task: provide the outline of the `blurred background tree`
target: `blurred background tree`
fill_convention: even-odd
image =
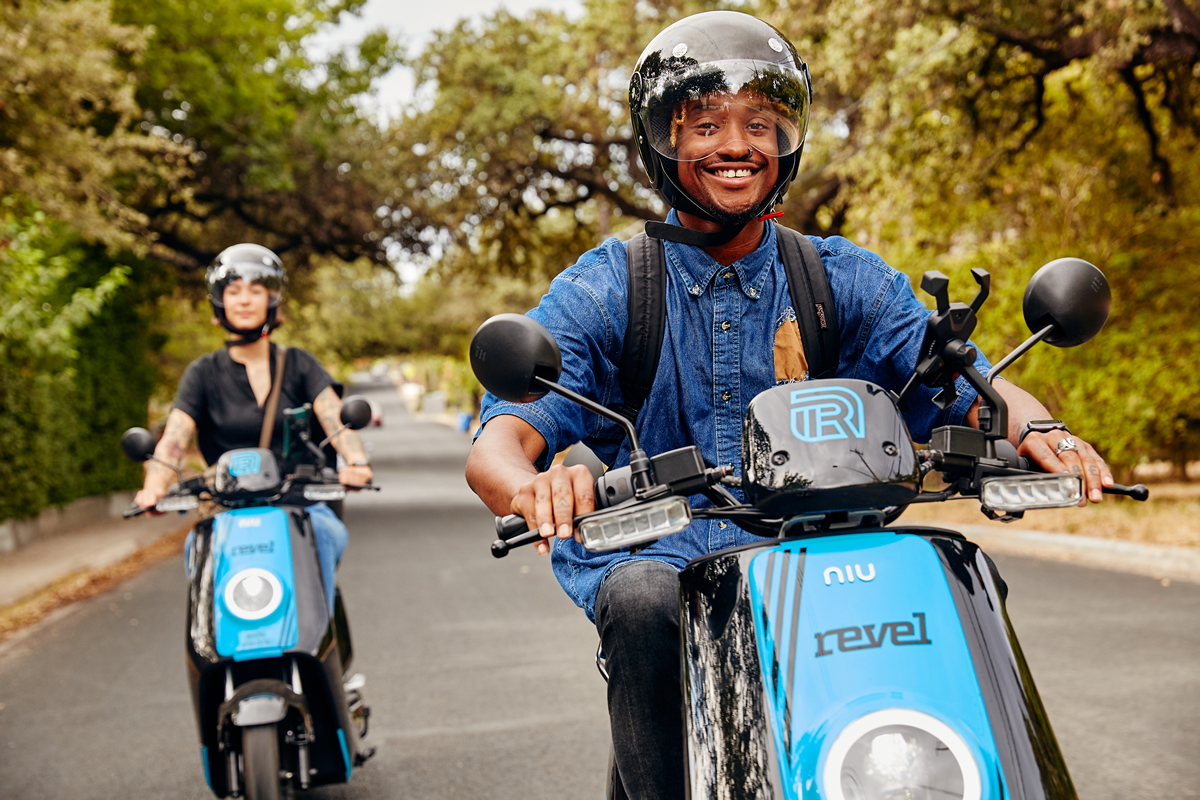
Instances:
[[[149,378],[120,402],[144,410],[149,395],[167,403],[185,363],[220,343],[200,289],[203,264],[230,242],[253,239],[282,252],[291,276],[284,338],[333,363],[398,354],[462,357],[472,328],[492,313],[531,307],[552,277],[609,235],[626,237],[665,212],[637,160],[626,104],[627,81],[640,50],[659,30],[684,15],[720,7],[755,13],[785,31],[811,66],[817,96],[801,171],[784,206],[784,223],[818,236],[845,235],[915,277],[933,267],[951,274],[956,300],[972,296],[969,269],[982,265],[995,276],[979,343],[995,358],[1024,338],[1019,299],[1031,272],[1051,258],[1076,254],[1104,268],[1116,298],[1109,326],[1092,344],[1074,351],[1037,350],[1010,372],[1126,470],[1149,457],[1183,464],[1200,440],[1200,416],[1191,407],[1200,385],[1193,365],[1200,245],[1197,148],[1200,95],[1200,11],[1195,0],[744,0],[584,0],[580,14],[497,12],[440,30],[420,49],[408,53],[381,30],[329,55],[314,55],[313,36],[361,10],[362,0],[201,0],[140,4],[124,0],[29,0],[0,6],[0,190],[12,232],[0,244],[3,259],[20,239],[24,269],[59,271],[50,315],[90,286],[103,307],[71,330],[75,355],[51,368],[5,348],[3,414],[36,396],[38,381],[87,362],[101,376],[147,364]],[[374,82],[398,64],[412,67],[417,91],[390,123],[380,122],[372,107]],[[90,430],[93,441],[117,434],[117,417]],[[102,322],[122,334],[88,339],[83,331]],[[111,394],[98,377],[78,398]],[[397,268],[424,276],[403,284]]]

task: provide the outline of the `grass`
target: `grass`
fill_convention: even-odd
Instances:
[[[1134,542],[1165,545],[1200,546],[1200,483],[1164,483],[1147,483],[1150,489],[1150,498],[1145,503],[1108,495],[1102,503],[1084,508],[1054,509],[1027,512],[1023,519],[1010,523],[1001,523],[988,520],[981,512],[977,503],[966,500],[910,506],[901,519],[905,522],[924,522],[949,525],[957,524],[973,524],[1004,528],[1018,528],[1119,539]]]

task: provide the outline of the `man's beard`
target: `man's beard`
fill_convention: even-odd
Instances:
[[[694,202],[701,208],[717,223],[726,228],[735,227],[742,227],[757,219],[761,215],[755,207],[739,212],[732,212],[719,208],[709,199],[698,201],[693,198]]]

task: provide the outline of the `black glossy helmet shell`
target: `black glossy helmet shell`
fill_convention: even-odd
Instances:
[[[277,255],[268,248],[252,243],[242,243],[226,248],[217,256],[207,270],[206,282],[209,299],[215,310],[224,308],[223,296],[226,285],[239,280],[260,284],[268,290],[270,308],[276,308],[279,303],[286,276],[282,263]]]
[[[678,185],[678,163],[667,154],[662,127],[672,108],[683,101],[717,93],[735,93],[744,88],[767,97],[789,121],[787,134],[781,129],[779,147],[779,178],[756,213],[762,214],[781,201],[797,172],[807,126],[812,90],[807,67],[785,36],[774,27],[750,15],[729,11],[699,13],[674,23],[655,37],[643,52],[631,79],[629,96],[631,119],[643,164],[657,191],[671,207],[711,220],[711,215],[704,210]]]

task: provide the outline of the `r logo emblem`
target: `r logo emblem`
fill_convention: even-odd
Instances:
[[[812,443],[838,439],[865,438],[863,405],[860,397],[852,390],[838,386],[825,386],[792,390],[790,398],[792,406],[791,417],[792,434],[799,440]]]

